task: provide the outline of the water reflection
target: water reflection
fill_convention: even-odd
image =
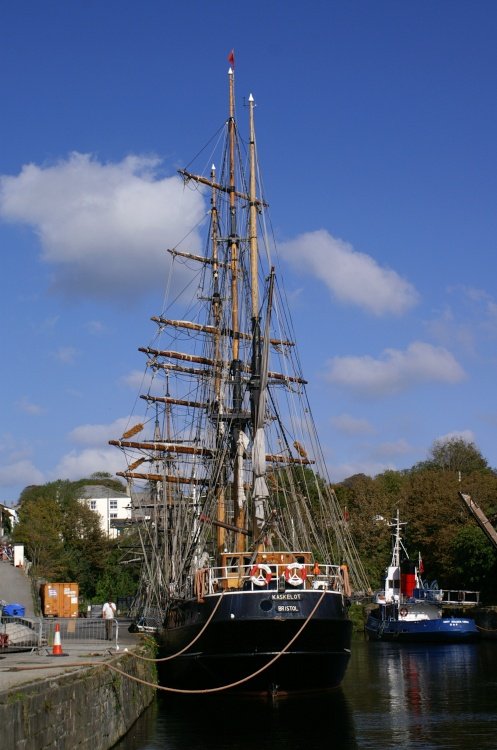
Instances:
[[[257,750],[369,750],[433,750],[463,750],[476,744],[479,750],[494,750],[497,746],[497,641],[486,643],[430,646],[359,642],[354,643],[353,656],[341,691],[318,696],[287,699],[274,703],[222,695],[192,699],[176,698],[162,694],[121,743],[115,747],[119,750]]]
[[[279,747],[288,750],[311,750],[315,748],[338,748],[342,750],[357,750],[349,704],[341,690],[326,694],[280,699],[274,702],[264,700],[225,696],[186,699],[159,696],[155,705],[135,726],[124,740],[115,747],[121,750],[154,750],[158,748],[170,750],[274,750]]]
[[[344,689],[350,701],[360,748],[449,748],[453,750],[465,748],[478,737],[479,750],[497,747],[494,728],[497,721],[497,644],[465,644],[437,646],[378,644],[359,644],[344,684]]]

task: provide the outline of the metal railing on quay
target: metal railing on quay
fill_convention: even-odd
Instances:
[[[10,616],[2,615],[0,621],[0,654],[15,651],[36,650],[42,643],[43,639],[41,618],[27,618],[16,616]]]
[[[65,650],[73,650],[78,646],[101,648],[106,643],[110,646],[118,649],[119,629],[119,623],[117,619],[107,621],[101,618],[46,618],[36,617],[30,618],[2,615],[0,619],[0,655],[16,651],[31,651],[44,649],[48,652],[57,644],[62,644]]]
[[[110,641],[117,642],[119,631],[119,623],[117,619],[107,620],[100,618],[86,618],[42,618],[42,636],[46,645],[50,646],[53,644],[56,631],[58,626],[60,637],[64,645],[70,645],[76,641],[93,642],[101,644],[104,641]]]

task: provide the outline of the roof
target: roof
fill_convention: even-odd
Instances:
[[[120,492],[104,485],[83,485],[79,490],[78,494],[80,499],[112,498],[115,499],[129,499],[127,492]]]

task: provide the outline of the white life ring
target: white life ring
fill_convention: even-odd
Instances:
[[[295,562],[288,565],[285,570],[285,581],[293,586],[297,586],[303,584],[307,576],[307,572],[305,566],[297,562]]]
[[[250,571],[250,580],[257,586],[261,586],[268,585],[272,578],[272,574],[271,570],[269,566],[265,564],[255,564]]]
[[[407,608],[403,607],[405,608],[401,608],[399,612],[400,617],[406,617],[408,613],[408,612]]]

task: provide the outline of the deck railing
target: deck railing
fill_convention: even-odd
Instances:
[[[260,591],[265,589],[281,591],[309,589],[330,590],[343,594],[344,582],[340,566],[334,565],[301,564],[297,567],[291,564],[261,563],[257,562],[252,565],[238,565],[206,568],[198,572],[195,584],[198,592],[201,588],[203,593],[214,593],[223,589],[239,589],[247,591]]]
[[[479,605],[480,591],[456,590],[444,590],[442,592],[442,604],[448,605],[471,606],[475,606]]]

